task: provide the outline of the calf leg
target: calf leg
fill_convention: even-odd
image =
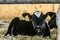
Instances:
[[[13,35],[16,36],[17,34],[17,30],[15,29],[13,29]]]

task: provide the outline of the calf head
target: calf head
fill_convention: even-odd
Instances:
[[[31,19],[33,26],[39,36],[40,35],[42,34],[42,26],[44,19],[44,15],[41,13],[43,12],[35,11],[32,16]]]
[[[36,11],[31,15],[26,13],[21,16],[26,17],[24,16],[28,15],[29,19],[32,23],[34,28],[38,35],[42,34],[42,24],[44,20],[44,14],[43,16],[42,12]]]

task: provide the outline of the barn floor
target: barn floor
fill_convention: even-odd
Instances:
[[[51,39],[49,39],[49,37],[44,38],[41,36],[26,36],[20,35],[13,37],[15,36],[6,36],[4,37],[5,32],[6,33],[8,26],[9,25],[0,25],[0,40],[56,40],[57,38],[57,32],[58,34],[57,29],[54,28],[50,30],[51,32]]]

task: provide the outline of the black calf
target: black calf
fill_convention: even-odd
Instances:
[[[32,21],[33,26],[38,35],[43,35],[43,37],[48,36],[50,37],[50,29],[45,20],[45,16],[42,14],[42,12],[41,13],[38,11],[37,12],[34,12],[34,14],[33,15],[30,15],[29,13],[25,13],[22,15],[23,17],[28,16],[31,22]],[[36,15],[35,13],[37,13],[37,16]],[[38,14],[40,15],[38,16]],[[40,14],[39,14],[40,13]],[[37,16],[38,16],[38,17]]]
[[[31,21],[20,20],[18,17],[15,17],[11,22],[8,28],[8,30],[6,34],[5,35],[9,34],[12,35],[13,34],[15,36],[19,34],[24,35],[31,35],[31,36],[36,34],[36,33],[31,22]]]
[[[9,34],[12,35],[13,34],[15,36],[19,34],[24,35],[33,35],[31,36],[38,34],[39,35],[43,35],[43,37],[48,36],[50,37],[50,31],[49,27],[46,22],[44,18],[45,18],[43,14],[40,13],[40,15],[39,12],[38,10],[36,13],[33,14],[34,15],[27,14],[29,13],[24,13],[23,16],[24,17],[28,15],[30,21],[21,20],[17,17],[14,18],[11,22],[8,28],[8,30],[6,34],[5,35]],[[37,16],[36,14],[37,13],[38,13]],[[39,14],[39,17],[38,15],[38,14]]]

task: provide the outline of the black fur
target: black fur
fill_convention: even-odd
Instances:
[[[47,12],[46,15],[47,17],[48,15],[52,18],[51,19],[48,23],[50,27],[50,29],[55,28],[57,28],[56,19],[56,13],[54,12]]]
[[[34,28],[38,35],[43,35],[43,37],[49,36],[50,37],[50,27],[48,25],[45,20],[46,17],[45,17],[46,16],[41,13],[41,16],[38,18],[34,14],[33,15],[31,15],[27,13],[24,13],[22,16],[25,18],[25,16],[28,16],[29,17],[30,21],[35,22],[33,24],[35,23],[35,25],[33,27],[35,26],[35,28]],[[37,32],[37,30],[36,29],[39,29],[40,30],[40,32]],[[40,26],[39,28],[36,27],[38,25]],[[36,25],[36,26],[35,25]]]
[[[13,35],[12,34],[15,36],[19,34],[24,35],[30,35],[31,36],[36,34],[35,30],[34,29],[31,21],[20,20],[18,17],[15,17],[11,22],[8,28],[8,30],[6,34],[5,33],[5,37],[7,34]],[[12,29],[13,27],[13,31]]]

